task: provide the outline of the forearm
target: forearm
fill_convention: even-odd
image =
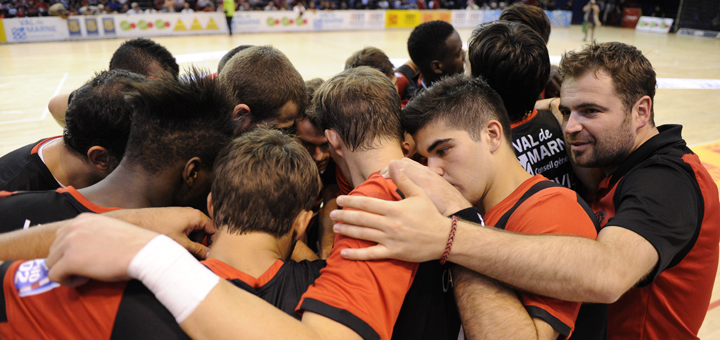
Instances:
[[[319,250],[319,255],[321,259],[327,259],[333,247],[334,237],[335,235],[332,229],[333,225],[333,222],[329,215],[330,212],[338,208],[335,197],[330,200],[320,209],[319,216],[320,221],[319,226],[319,243],[320,241]]]
[[[611,303],[618,291],[626,288],[618,288],[615,282],[618,277],[627,274],[620,270],[623,259],[612,255],[612,251],[602,243],[594,240],[578,237],[550,235],[524,235],[479,226],[464,222],[459,222],[453,247],[448,260],[515,287],[537,294],[569,301],[601,302]]]
[[[19,230],[11,232],[0,234],[0,260],[4,261],[19,260],[23,260],[47,257],[50,247],[55,239],[56,231],[66,222],[57,222],[50,224],[42,225],[23,230]]]
[[[464,330],[466,339],[472,340],[479,339],[537,339],[535,327],[531,318],[526,311],[513,290],[497,281],[471,271],[463,267],[457,266],[453,270],[454,291]]]

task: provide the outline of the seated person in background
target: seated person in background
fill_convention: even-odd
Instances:
[[[496,21],[478,26],[471,35],[468,46],[471,74],[475,77],[482,77],[501,97],[510,120],[512,131],[512,145],[518,159],[525,170],[532,175],[541,174],[552,181],[579,192],[584,195],[584,188],[573,171],[569,158],[561,127],[552,112],[534,109],[536,100],[544,88],[550,69],[548,50],[541,37],[535,32],[523,24]]]
[[[410,58],[420,72],[409,78],[405,77],[408,83],[405,92],[401,94],[402,106],[406,105],[419,89],[427,88],[444,76],[448,76],[463,73],[465,56],[462,46],[462,41],[458,33],[451,24],[443,21],[430,21],[417,26],[410,34],[407,45]],[[404,83],[404,79],[397,81]]]
[[[213,163],[218,153],[232,139],[231,103],[227,90],[215,81],[201,78],[201,73],[196,69],[187,79],[137,83],[132,84],[136,92],[130,95],[129,99],[133,109],[132,123],[124,156],[115,170],[102,180],[91,186],[77,190],[71,186],[55,191],[21,192],[0,198],[0,231],[5,232],[30,226],[68,219],[84,212],[105,212],[113,209],[173,206],[187,206],[199,209],[206,208],[205,199],[210,189],[211,172]]]
[[[95,184],[113,171],[123,157],[129,134],[133,109],[124,99],[126,92],[131,89],[131,83],[147,81],[141,76],[124,70],[102,71],[77,90],[67,110],[65,127],[63,136],[48,138],[20,148],[7,154],[0,159],[0,191],[29,191],[52,190],[69,186],[79,189]]]
[[[278,131],[260,129],[246,134],[234,141],[221,152],[216,162],[212,194],[207,197],[208,211],[218,227],[213,245],[207,260],[202,263],[228,282],[261,298],[293,317],[300,318],[295,309],[302,295],[318,276],[325,261],[299,262],[289,260],[294,244],[303,233],[312,214],[310,210],[319,188],[319,179],[315,166],[305,150],[294,140]],[[0,319],[0,336],[3,340],[52,338],[75,339],[189,339],[179,327],[173,317],[139,281],[111,283],[93,281],[77,289],[62,286],[47,280],[47,272],[44,259],[37,260],[0,263],[0,275],[4,283],[5,299],[0,300],[0,309],[5,317]],[[111,219],[107,217],[84,215],[77,218],[78,223],[102,224]],[[41,275],[28,275],[37,272]]]
[[[236,137],[260,125],[266,125],[280,129],[292,127],[298,114],[306,109],[307,101],[306,87],[301,76],[286,56],[280,51],[270,46],[253,46],[238,52],[225,64],[218,76],[218,81],[230,90],[233,96],[235,107],[233,111],[233,117],[236,121],[235,133]]]
[[[143,38],[136,38],[123,42],[120,46],[114,53],[109,64],[109,70],[114,70],[118,69],[125,70],[148,77],[155,78],[177,78],[179,73],[179,67],[171,53],[164,47],[149,39]],[[48,109],[60,126],[65,126],[65,113],[72,97],[72,93],[66,93],[57,95],[51,99],[48,105]]]

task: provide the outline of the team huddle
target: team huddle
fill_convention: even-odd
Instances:
[[[594,43],[564,54],[558,69],[550,64],[547,46],[551,23],[540,8],[516,4],[505,10],[497,21],[480,25],[472,32],[466,52],[453,25],[437,20],[416,26],[408,38],[409,62],[396,69],[382,50],[367,46],[348,57],[343,71],[328,79],[304,80],[284,53],[271,46],[240,45],[221,58],[216,74],[193,68],[182,76],[173,56],[163,47],[147,39],[128,40],[115,52],[108,67],[72,93],[52,98],[48,109],[64,128],[63,135],[34,142],[0,158],[0,262],[0,339],[695,339],[708,309],[719,259],[720,207],[717,185],[683,140],[680,125],[655,126],[653,109],[657,75],[638,48],[618,42]]]

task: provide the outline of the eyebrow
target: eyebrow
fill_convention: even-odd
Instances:
[[[594,103],[582,103],[580,104],[575,106],[576,109],[582,109],[591,107],[595,107],[607,112],[607,108],[601,105]],[[569,110],[570,108],[561,104],[559,106],[559,110]]]
[[[445,138],[447,139],[443,139],[437,140],[430,145],[427,149],[428,154],[433,153],[431,152],[441,144],[449,141],[453,139],[451,138]]]

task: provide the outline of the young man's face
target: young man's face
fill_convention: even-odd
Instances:
[[[443,120],[431,122],[416,132],[413,136],[416,142],[418,153],[427,158],[427,166],[432,170],[440,175],[461,192],[466,199],[474,205],[481,201],[484,195],[485,187],[485,180],[487,173],[489,151],[486,145],[471,138],[467,131],[449,127]]]
[[[598,167],[610,173],[616,169],[635,147],[636,132],[633,127],[632,111],[625,108],[620,98],[616,93],[612,79],[604,69],[598,72],[590,71],[577,78],[569,78],[564,81],[561,90],[561,105],[560,109],[563,115],[563,124],[564,134],[572,159],[579,167]]]
[[[317,166],[319,171],[321,172],[325,170],[330,160],[330,150],[328,141],[324,134],[324,132],[311,123],[308,119],[297,119],[295,123],[297,130],[297,136],[301,143],[311,155]]]
[[[457,31],[455,31],[446,39],[446,44],[445,55],[442,61],[443,65],[443,75],[452,75],[459,74],[464,72],[464,65],[465,53],[462,47],[462,41]]]

